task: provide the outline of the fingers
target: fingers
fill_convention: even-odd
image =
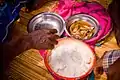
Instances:
[[[50,29],[50,33],[54,34],[58,32],[57,31],[56,29]]]
[[[57,44],[58,43],[57,39],[60,37],[58,35],[54,35],[52,34],[47,36],[48,38],[47,43],[46,41],[46,45],[44,49],[53,49],[56,43]]]
[[[58,42],[59,41],[53,40],[52,39],[51,44],[56,45]]]
[[[57,33],[57,30],[55,29],[42,29],[40,30],[44,30],[42,31],[48,34],[52,34],[50,33],[54,34]]]
[[[57,41],[57,40],[59,37],[60,36],[53,34],[57,32],[57,30],[55,29],[42,29],[34,31],[30,33],[29,32],[29,36],[33,39],[29,39],[32,40],[33,44],[33,48],[40,49],[53,49],[55,44],[59,43]]]
[[[96,73],[102,75],[103,73],[103,67],[97,67],[96,69]]]
[[[103,73],[103,69],[102,62],[103,64],[103,59],[99,59],[98,61],[97,59],[97,62],[94,68],[94,70],[95,74],[100,75],[104,74]]]
[[[54,35],[52,34],[47,37],[52,41],[53,40],[55,40],[59,38],[59,36],[58,35]]]
[[[50,39],[47,35],[46,37],[48,38],[45,38],[45,37],[41,39],[38,41],[37,42],[35,45],[36,45],[36,49],[53,49],[55,44],[57,44],[58,43],[54,37],[54,39]],[[56,37],[56,36],[55,35],[55,37]]]
[[[38,29],[40,30],[36,30],[30,33],[29,34],[29,35],[34,36],[34,35],[38,36],[43,35],[45,36],[49,34],[53,34],[57,33],[57,30],[55,29]]]
[[[101,75],[102,73],[101,69],[102,71],[102,67],[97,67],[95,68],[94,69],[94,73],[97,75]]]
[[[54,47],[54,45],[53,44],[49,44],[46,49],[53,49]]]
[[[53,49],[54,47],[54,45],[49,43],[50,44],[43,44],[42,47],[40,45],[39,49]]]
[[[57,44],[58,43],[57,39],[60,37],[57,35],[52,35],[54,34],[51,35],[48,37],[51,42],[51,44]]]

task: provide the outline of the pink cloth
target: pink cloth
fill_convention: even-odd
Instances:
[[[65,20],[67,19],[72,15],[80,13],[85,14],[91,15],[93,17],[97,19],[100,25],[100,28],[98,34],[94,37],[89,40],[84,41],[89,44],[90,44],[91,47],[94,48],[94,44],[95,45],[97,41],[101,40],[109,31],[110,33],[111,27],[111,19],[105,8],[98,3],[94,2],[91,3],[87,2],[77,2],[74,0],[59,0],[59,4],[55,11],[57,11],[59,15],[61,15]],[[44,59],[45,50],[40,50],[40,53],[43,57]],[[59,80],[56,76],[52,74],[54,76],[55,80]],[[66,36],[66,33],[65,34]]]
[[[44,58],[45,56],[45,50],[39,50],[40,55]]]
[[[111,19],[105,8],[103,6],[96,2],[88,3],[90,2],[77,2],[74,0],[59,0],[59,4],[55,11],[57,11],[59,15],[61,15],[65,20],[67,19],[72,15],[80,13],[85,14],[91,15],[93,17],[97,19],[100,25],[100,29],[97,35],[91,39],[89,40],[85,40],[86,43],[93,45],[95,45],[97,41],[101,40],[106,34],[110,32],[111,28]]]

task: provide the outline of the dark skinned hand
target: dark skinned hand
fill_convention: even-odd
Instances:
[[[57,30],[53,29],[43,29],[41,30],[37,30],[30,33],[22,38],[23,39],[22,42],[24,44],[28,44],[26,45],[30,48],[39,49],[37,50],[42,49],[53,49],[55,44],[57,44],[56,38],[57,40],[59,37],[60,36],[54,34],[57,33]]]
[[[97,56],[97,61],[94,68],[94,72],[97,76],[98,74],[98,78],[100,74],[101,76],[103,73],[103,64],[102,66],[103,62],[103,58],[106,53],[106,51],[101,58],[98,58]]]
[[[29,12],[33,11],[34,10],[38,9],[44,5],[46,1],[47,0],[28,0],[28,2],[26,4],[26,11]]]
[[[119,70],[120,66],[120,57],[119,59],[115,61],[112,65],[110,65],[108,69],[107,80],[120,80],[120,68]],[[105,54],[99,59],[98,60],[96,65],[94,69],[94,72],[97,76],[99,78],[101,74],[102,76],[103,72],[103,64],[102,66],[103,60],[103,56],[107,53],[103,53]]]
[[[120,58],[114,62],[115,63],[111,65],[108,69],[108,80],[120,80]]]
[[[54,34],[58,31],[54,29],[40,29],[42,30],[37,30],[27,34],[27,35],[22,36],[20,37],[19,35],[17,39],[14,38],[9,42],[5,44],[4,45],[2,51],[3,49],[3,56],[4,68],[6,69],[9,64],[13,59],[15,57],[21,53],[29,49],[33,48],[38,50],[43,49],[50,49],[54,48],[54,45],[57,44],[57,40],[56,39],[60,37]]]

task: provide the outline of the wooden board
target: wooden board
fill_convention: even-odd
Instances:
[[[9,79],[18,80],[53,80],[53,78],[47,70],[44,64],[44,62],[43,58],[42,58],[37,50],[32,49],[27,51],[26,51],[15,58],[10,65],[9,68],[6,73],[9,77]]]

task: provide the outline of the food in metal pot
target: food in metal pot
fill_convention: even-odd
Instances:
[[[40,23],[36,24],[35,29],[35,30],[44,29],[54,29],[54,26],[49,24],[38,24]]]
[[[84,42],[77,43],[77,41],[71,41],[67,40],[67,42],[62,42],[64,43],[60,45],[52,50],[48,60],[50,66],[54,72],[62,76],[71,78],[78,77],[79,77],[85,74],[89,71],[93,64],[93,59],[94,59],[93,55],[94,56],[91,50],[92,49],[87,48],[89,47],[85,45],[87,44],[82,43]]]
[[[91,26],[88,22],[81,20],[77,20],[79,21],[76,21],[70,25],[69,30],[70,34],[74,37],[78,39],[82,39],[82,40],[86,39],[90,39],[93,35],[95,31],[95,27]]]
[[[57,35],[61,36],[62,35],[64,31],[64,27],[66,26],[65,22],[61,16],[55,13],[49,12],[42,12],[44,13],[40,13],[35,16],[30,20],[28,24],[28,29],[27,27],[28,31],[28,32],[32,32],[32,31],[45,28],[50,29],[56,29],[57,31]]]

